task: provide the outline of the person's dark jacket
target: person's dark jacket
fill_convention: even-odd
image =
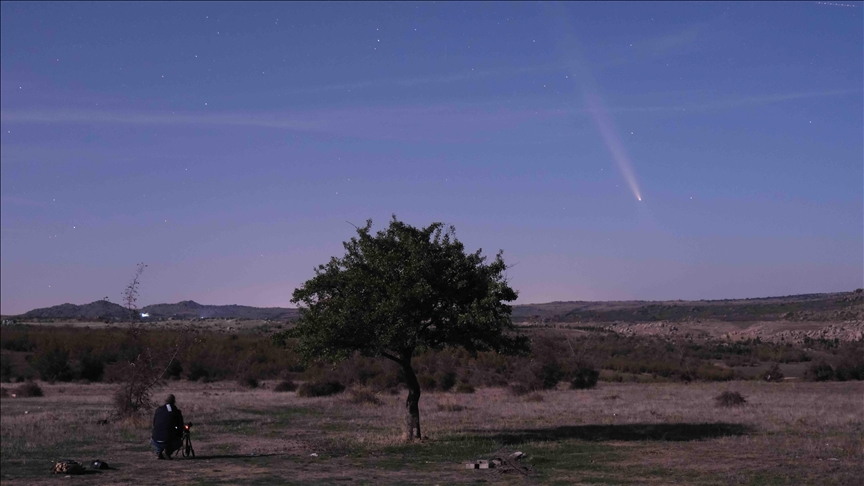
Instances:
[[[152,437],[154,441],[161,442],[166,442],[176,440],[182,438],[184,423],[181,411],[174,405],[166,404],[156,409],[153,421],[153,430]]]

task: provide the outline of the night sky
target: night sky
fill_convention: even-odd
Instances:
[[[314,267],[344,253],[342,246],[369,217],[380,230],[393,214],[416,227],[439,221],[454,225],[467,250],[504,251],[510,281],[523,303],[568,300],[737,298],[851,290],[864,285],[864,74],[862,2],[730,3],[162,3],[3,3],[2,7],[2,183],[2,314],[13,314],[65,302],[83,304],[106,297],[117,303],[138,262],[149,265],[142,276],[140,305],[189,299],[208,304],[289,306],[292,290],[314,275]]]

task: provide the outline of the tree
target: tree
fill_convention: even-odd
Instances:
[[[140,282],[140,278],[147,265],[142,262],[137,264],[136,271],[132,279],[123,292],[123,301],[126,308],[132,321],[138,321],[141,317],[137,307],[137,302],[139,294],[138,289]],[[105,299],[107,302],[107,297]]]
[[[357,228],[357,236],[343,243],[346,253],[341,259],[334,257],[327,264],[316,267],[316,275],[294,291],[292,301],[300,310],[297,327],[274,336],[277,341],[285,344],[287,338],[298,338],[298,350],[305,360],[321,360],[333,363],[346,359],[356,352],[369,357],[383,357],[398,363],[404,374],[407,390],[405,436],[409,440],[421,437],[419,410],[420,387],[412,366],[412,357],[423,350],[461,347],[474,354],[480,351],[493,351],[508,354],[526,354],[529,349],[529,339],[516,333],[510,318],[511,308],[507,303],[516,299],[517,294],[508,284],[504,275],[506,268],[501,251],[490,264],[480,252],[465,254],[463,244],[457,240],[452,226],[445,232],[443,223],[433,223],[425,228],[419,229],[398,221],[394,215],[387,230],[371,235],[372,220],[368,220],[365,227]]]

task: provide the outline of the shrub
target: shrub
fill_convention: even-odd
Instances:
[[[545,399],[542,393],[534,392],[525,397],[523,401],[530,402],[543,402]]]
[[[470,394],[475,393],[475,389],[471,384],[462,382],[458,384],[455,389],[456,394],[457,393],[461,393]]]
[[[247,388],[254,389],[258,388],[261,385],[257,377],[251,375],[247,375],[238,380],[239,384]]]
[[[373,391],[367,387],[360,386],[349,389],[349,401],[354,404],[361,404],[380,405],[381,401]]]
[[[298,387],[293,381],[287,380],[283,380],[277,384],[274,388],[274,392],[291,392],[296,391]]]
[[[9,394],[6,388],[0,388],[0,396],[4,397],[8,397],[9,395]]]
[[[421,388],[421,389],[428,390],[434,390],[437,385],[437,380],[432,376],[427,374],[423,374],[416,377]]]
[[[36,382],[29,381],[16,388],[14,392],[18,397],[40,397],[44,396],[43,390],[39,386]]]
[[[468,408],[460,404],[450,403],[438,403],[436,407],[438,411],[451,412],[459,412],[467,409]]]
[[[210,380],[210,374],[207,368],[202,364],[198,362],[193,362],[190,367],[188,378],[191,381],[198,381],[200,380],[206,382]]]
[[[744,405],[746,402],[745,398],[738,392],[733,392],[725,391],[718,396],[714,398],[718,406],[725,407],[740,406]]]
[[[555,388],[560,381],[566,376],[561,366],[557,361],[553,360],[542,365],[540,368],[538,377],[543,389],[550,389]]]
[[[173,379],[179,379],[183,371],[183,367],[179,360],[173,359],[169,364],[166,370],[166,376]]]
[[[38,373],[43,381],[72,381],[73,375],[69,362],[69,352],[56,348],[53,350],[41,353],[34,358],[32,364]]]
[[[438,380],[438,386],[441,390],[445,392],[451,390],[455,386],[457,381],[457,377],[456,372],[448,372],[442,373]]]
[[[105,372],[105,366],[103,361],[101,358],[92,356],[90,353],[86,353],[79,358],[80,367],[79,371],[79,375],[82,379],[93,382],[97,382],[102,380]]]
[[[527,394],[533,391],[529,387],[522,383],[514,383],[509,388],[510,393],[516,396],[522,396]]]
[[[0,357],[0,381],[5,382],[10,382],[14,373],[13,365],[8,355],[2,354]]]
[[[327,382],[308,382],[300,385],[297,390],[297,395],[301,397],[314,397],[329,396],[343,392],[346,388],[341,383],[333,381]]]
[[[771,382],[780,382],[784,380],[784,375],[780,369],[778,363],[774,363],[769,370],[762,374],[762,378],[764,381]]]
[[[572,374],[571,389],[590,389],[596,386],[599,374],[595,369],[585,366],[581,366]]]
[[[811,364],[805,371],[804,378],[807,381],[829,381],[834,379],[834,369],[828,364],[823,361]]]

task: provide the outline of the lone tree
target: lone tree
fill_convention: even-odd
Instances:
[[[503,273],[507,269],[500,251],[490,264],[480,252],[465,253],[463,244],[457,240],[452,226],[445,232],[443,223],[434,223],[421,230],[397,220],[394,215],[389,227],[373,236],[371,232],[372,220],[357,230],[357,236],[342,244],[347,252],[341,259],[335,257],[316,269],[316,276],[294,291],[292,301],[300,307],[298,326],[275,337],[284,344],[287,337],[299,339],[298,350],[306,360],[321,360],[333,363],[346,359],[356,352],[368,357],[383,357],[398,363],[403,371],[407,389],[405,435],[408,440],[421,438],[419,409],[420,387],[412,366],[412,357],[423,350],[461,347],[473,354],[479,351],[494,351],[507,354],[523,354],[529,352],[529,341],[525,336],[517,335],[510,318],[511,308],[507,303],[516,299],[517,294],[507,283]]]

